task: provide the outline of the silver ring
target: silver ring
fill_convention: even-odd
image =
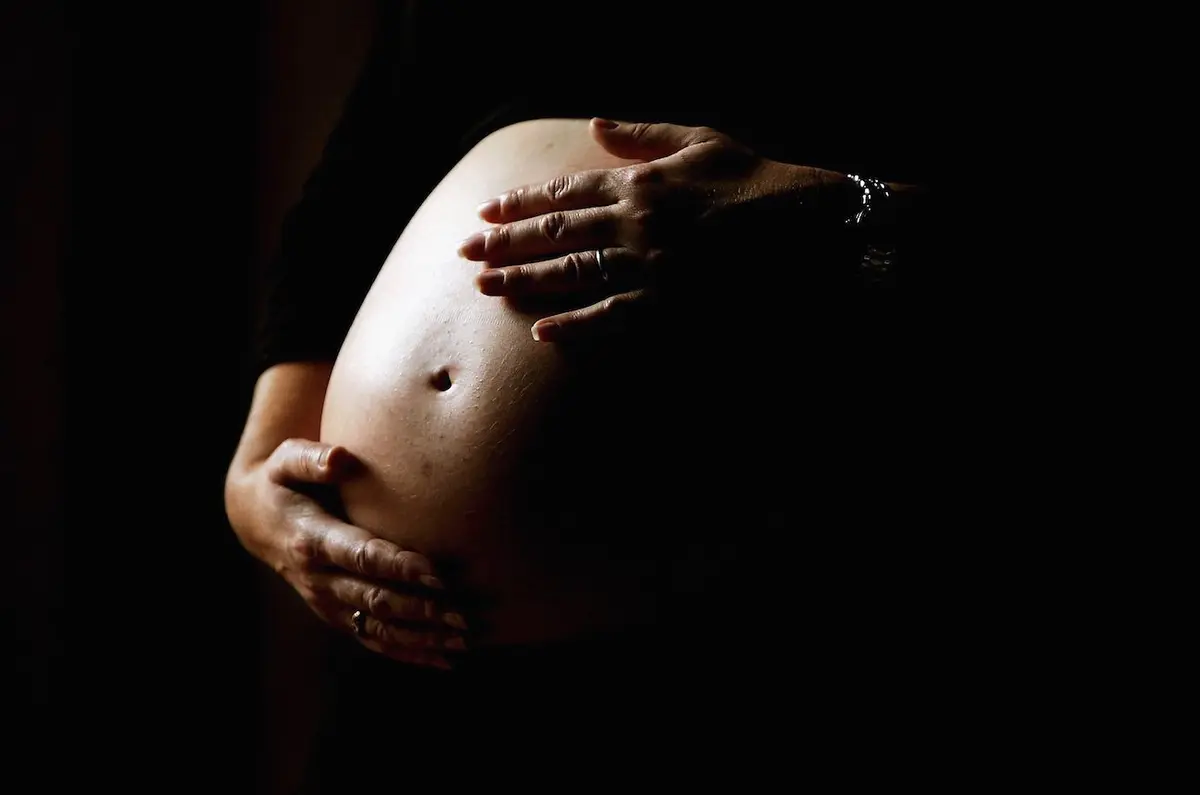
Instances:
[[[355,635],[360,638],[364,636],[367,617],[365,613],[361,610],[356,610],[352,615],[350,621],[351,627]]]
[[[602,249],[597,248],[595,254],[597,263],[601,276],[602,281],[609,281],[609,274],[605,267]]]

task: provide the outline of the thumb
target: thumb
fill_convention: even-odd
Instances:
[[[609,153],[621,158],[648,161],[669,156],[688,146],[708,140],[707,129],[665,123],[621,122],[593,117],[590,127],[594,139]]]
[[[266,462],[268,475],[272,481],[284,485],[298,482],[302,483],[325,484],[333,483],[348,472],[357,459],[343,447],[302,439],[287,439],[276,448]]]

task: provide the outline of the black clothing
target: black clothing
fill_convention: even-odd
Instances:
[[[498,4],[465,12],[455,3],[404,4],[386,15],[376,46],[301,200],[290,212],[268,277],[256,353],[258,370],[289,360],[332,360],[377,271],[419,204],[472,145],[505,124],[538,117],[609,118],[712,126],[771,159],[938,187],[944,180],[946,127],[936,99],[944,63],[929,48],[932,36],[918,18],[903,25],[857,6],[805,11],[795,23],[767,11],[775,5],[738,3],[727,19],[672,4],[670,14],[657,15],[652,5],[619,11],[597,6],[576,23],[537,4]],[[480,656],[453,675],[410,670],[343,647],[336,707],[315,764],[339,788],[350,791],[347,775],[378,773],[384,786],[396,768],[348,770],[347,760],[378,757],[362,745],[362,730],[379,731],[381,748],[428,747],[442,736],[411,716],[448,710],[476,723],[483,712],[469,706],[508,689],[529,688],[540,697],[573,699],[614,678],[649,697],[664,689],[741,705],[745,712],[726,726],[736,733],[761,703],[785,715],[815,706],[826,716],[839,698],[857,715],[913,693],[949,663],[931,660],[938,608],[913,563],[918,555],[936,556],[937,532],[894,533],[882,521],[911,514],[903,500],[922,497],[925,487],[904,494],[912,441],[892,423],[902,409],[904,378],[921,379],[890,329],[886,308],[800,294],[788,321],[787,354],[803,361],[800,391],[760,389],[749,408],[781,418],[773,437],[738,441],[759,448],[760,494],[775,496],[774,503],[747,504],[743,517],[712,517],[730,537],[748,542],[739,582],[721,582],[712,605],[698,601],[672,616],[666,638],[601,639],[586,645]],[[696,428],[717,467],[728,461],[712,436],[738,434],[702,424]],[[821,483],[798,483],[791,459],[821,460]],[[358,703],[354,694],[387,690],[392,681],[396,703]],[[754,370],[766,357],[734,376],[771,388],[773,373]],[[651,701],[637,720],[675,721]],[[732,329],[730,341],[756,340],[753,329]],[[579,710],[582,721],[603,700],[593,697]],[[490,725],[502,730],[507,716],[492,715]],[[821,304],[820,320],[802,307]]]
[[[490,132],[506,124],[537,117],[603,117],[712,126],[771,159],[936,186],[947,133],[936,104],[938,63],[912,23],[899,28],[877,19],[875,29],[887,33],[888,47],[857,19],[852,26],[829,10],[806,16],[803,28],[788,27],[770,15],[753,15],[757,4],[738,4],[738,20],[658,18],[642,7],[630,22],[546,25],[557,16],[548,4],[503,4],[503,9],[463,11],[454,3],[431,3],[386,12],[373,52],[300,202],[288,214],[277,254],[269,268],[257,343],[257,370],[288,360],[332,360],[367,289],[415,209],[464,153]]]

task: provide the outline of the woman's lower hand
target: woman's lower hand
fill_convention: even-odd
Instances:
[[[462,242],[458,252],[463,258],[487,263],[476,284],[485,295],[517,297],[575,294],[594,303],[538,320],[531,329],[535,340],[564,340],[623,328],[662,293],[682,285],[692,292],[697,284],[717,296],[748,281],[762,284],[762,274],[736,271],[742,259],[795,257],[802,268],[805,263],[799,254],[807,224],[838,219],[847,199],[845,177],[835,172],[768,160],[716,130],[667,124],[621,123],[592,119],[591,132],[601,146],[620,158],[645,161],[627,166],[574,173],[543,183],[519,187],[482,204],[480,218],[497,225]],[[724,272],[712,272],[712,262],[719,262]],[[834,212],[816,212],[818,207],[833,208]]]
[[[358,462],[346,449],[297,438],[284,441],[266,460],[230,476],[227,485],[227,502],[239,504],[233,526],[245,548],[288,581],[317,615],[338,630],[352,634],[367,648],[405,663],[448,669],[449,653],[465,648],[463,631],[467,628],[463,616],[446,606],[444,586],[427,557],[403,548],[332,516],[317,496],[322,488],[329,489],[353,471]]]

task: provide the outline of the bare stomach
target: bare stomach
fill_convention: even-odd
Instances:
[[[483,646],[562,639],[639,622],[653,617],[661,573],[654,551],[671,510],[658,481],[662,459],[673,454],[662,430],[668,402],[659,386],[659,344],[649,339],[611,341],[603,346],[567,348],[533,341],[529,328],[541,315],[477,293],[472,280],[480,266],[457,257],[458,242],[487,225],[477,218],[476,206],[508,189],[578,170],[625,165],[594,144],[583,120],[538,120],[501,129],[480,143],[444,178],[409,222],[366,297],[334,366],[322,416],[322,440],[346,446],[367,464],[363,474],[344,488],[342,498],[350,521],[398,544],[428,554],[474,610]]]

